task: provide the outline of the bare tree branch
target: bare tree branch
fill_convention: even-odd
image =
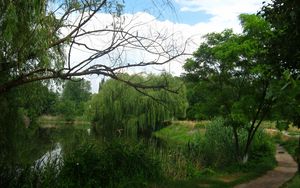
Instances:
[[[123,82],[133,87],[138,90],[154,88],[158,89],[167,88],[167,85],[151,86],[122,79],[118,73],[128,69],[151,66],[163,65],[174,61],[179,57],[185,55],[186,42],[180,46],[175,46],[174,42],[170,42],[174,36],[165,32],[155,31],[149,31],[148,35],[139,33],[140,28],[147,26],[148,22],[136,23],[134,19],[128,20],[117,14],[111,14],[111,24],[105,24],[98,18],[100,12],[105,13],[105,9],[107,4],[107,0],[97,1],[89,0],[79,1],[79,5],[66,4],[67,2],[57,5],[57,8],[52,11],[46,10],[44,18],[55,15],[56,19],[51,27],[42,21],[34,26],[31,34],[36,35],[44,27],[49,27],[49,36],[46,42],[47,46],[39,47],[37,43],[30,47],[31,52],[26,57],[18,58],[18,52],[10,53],[10,51],[4,53],[9,58],[5,70],[10,70],[10,79],[0,84],[0,93],[6,92],[15,87],[28,83],[41,80],[54,79],[69,79],[73,77],[78,77],[86,75],[103,75]],[[135,60],[126,60],[127,53],[140,52],[146,54],[147,57],[139,61]],[[80,50],[84,51],[86,56],[80,57],[80,59],[74,59],[74,54]],[[48,59],[40,57],[40,53],[48,54]],[[30,43],[31,39],[26,40]],[[29,50],[24,47],[24,50]],[[89,38],[90,42],[87,42]]]

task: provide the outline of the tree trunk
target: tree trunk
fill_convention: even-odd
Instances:
[[[245,153],[242,158],[242,164],[246,164],[248,161],[248,157],[249,157],[248,153]]]
[[[298,144],[298,149],[297,147],[295,154],[296,152],[296,160],[298,164],[298,174],[300,174],[300,137],[299,135]]]
[[[239,141],[238,137],[237,128],[233,127],[233,130],[235,142],[235,149],[236,155],[235,153],[236,157],[235,155],[237,161],[240,162],[241,160],[240,152]]]

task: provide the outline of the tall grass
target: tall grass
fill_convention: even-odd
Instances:
[[[159,160],[151,155],[143,145],[120,140],[105,144],[100,146],[89,140],[82,143],[73,151],[63,155],[63,158],[60,163],[56,162],[48,163],[43,166],[43,168],[35,168],[31,166],[10,167],[6,166],[1,168],[1,176],[0,187],[144,187],[151,182],[159,181],[162,177],[162,172]]]

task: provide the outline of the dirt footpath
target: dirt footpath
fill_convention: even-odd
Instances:
[[[258,178],[246,183],[235,186],[235,188],[278,188],[281,186],[287,181],[291,179],[297,171],[297,164],[284,148],[278,145],[276,149],[276,159],[278,163],[278,166],[274,169],[269,171],[264,175]]]

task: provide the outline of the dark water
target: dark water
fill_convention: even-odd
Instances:
[[[60,124],[58,127],[57,125],[49,126],[47,124],[47,128],[40,128],[44,126],[41,125],[34,128],[24,129],[12,139],[9,144],[6,148],[1,148],[3,155],[1,158],[1,165],[6,164],[15,166],[32,165],[36,161],[41,160],[42,157],[46,160],[45,154],[57,150],[58,147],[62,150],[68,151],[80,144],[83,140],[91,137],[87,129],[88,129],[88,125],[87,128],[78,128],[69,124],[64,125]]]
[[[60,124],[58,125],[40,125],[40,127],[48,127],[46,128],[38,128],[34,138],[36,141],[30,145],[30,151],[36,151],[32,155],[24,156],[22,157],[26,157],[26,161],[31,161],[35,165],[42,166],[50,160],[59,158],[63,153],[67,153],[74,150],[77,147],[83,142],[89,140],[93,140],[94,143],[101,144],[104,142],[109,142],[115,139],[128,139],[133,140],[137,142],[141,142],[146,145],[150,147],[160,148],[158,149],[164,148],[165,144],[163,141],[155,137],[150,136],[136,135],[131,134],[131,136],[120,135],[116,134],[112,135],[102,134],[98,132],[96,134],[93,130],[90,125],[79,126],[71,124]]]

